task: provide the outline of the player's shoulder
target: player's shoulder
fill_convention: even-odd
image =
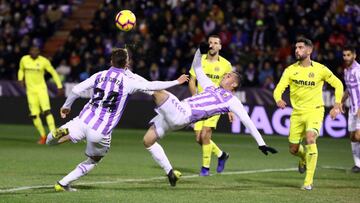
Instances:
[[[299,66],[299,62],[298,61],[296,62],[291,64],[286,67],[284,71],[291,72],[291,71],[295,71]]]
[[[219,56],[219,61],[222,63],[230,65],[232,64],[225,58],[220,55]]]
[[[315,61],[311,61],[311,65],[314,67],[324,69],[328,69],[325,65]]]
[[[41,55],[39,55],[38,58],[42,61],[46,61],[46,62],[50,60],[45,57]]]
[[[25,55],[23,56],[22,56],[20,60],[24,60],[22,61],[26,60],[29,60],[30,59],[30,55]]]

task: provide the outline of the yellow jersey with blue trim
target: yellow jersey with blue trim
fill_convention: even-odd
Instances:
[[[314,61],[311,61],[311,65],[307,67],[301,66],[299,62],[294,63],[286,68],[282,76],[273,93],[273,96],[276,102],[280,101],[283,93],[288,86],[290,86],[290,100],[294,111],[307,111],[324,106],[323,97],[323,86],[325,81],[335,88],[335,102],[340,103],[343,95],[343,85],[341,81],[324,65]]]

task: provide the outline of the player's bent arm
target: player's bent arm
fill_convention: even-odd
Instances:
[[[341,102],[343,105],[345,103],[349,96],[349,93],[347,89],[344,91],[344,92]]]
[[[197,80],[198,81],[200,86],[204,89],[207,87],[214,86],[214,84],[206,75],[203,70],[201,62],[201,54],[199,49],[196,50],[192,64],[192,66],[194,69]]]
[[[190,76],[189,84],[189,88],[191,95],[195,95],[197,91],[196,90],[196,78],[192,76]]]
[[[275,101],[276,102],[280,102],[278,101],[282,100],[282,95],[285,90],[288,86],[290,81],[289,78],[288,68],[286,68],[282,76],[273,93],[273,97]]]
[[[154,91],[159,90],[163,90],[177,85],[180,83],[176,80],[172,80],[174,81],[141,81],[143,82],[137,81],[128,82],[129,86],[131,86],[133,90],[132,91],[132,92],[139,91],[149,91],[153,90]]]
[[[325,81],[331,85],[331,86],[335,88],[335,103],[341,103],[341,102],[343,95],[343,85],[340,79],[337,78],[328,68],[324,67],[324,77]]]
[[[60,78],[58,74],[54,68],[51,64],[49,60],[45,59],[46,60],[46,64],[45,67],[46,71],[50,73],[58,89],[59,89],[63,88]]]
[[[251,134],[256,141],[259,146],[263,146],[266,145],[266,144],[261,135],[257,129],[254,124],[251,120],[248,114],[244,108],[242,104],[237,98],[234,97],[228,101],[229,103],[230,111],[234,113],[240,118],[241,122],[245,125],[247,129],[249,129]]]
[[[24,64],[23,60],[24,62],[23,58],[24,59],[23,57],[20,61],[19,66],[18,77],[18,81],[23,81],[24,79]]]
[[[72,91],[70,91],[72,92],[68,95],[66,100],[62,107],[62,108],[67,109],[71,109],[71,107],[75,100],[79,97],[81,96],[77,94]]]
[[[71,91],[62,107],[63,108],[67,109],[71,109],[71,106],[75,100],[79,97],[80,97],[81,93],[93,87],[95,83],[96,77],[99,73],[100,74],[102,73],[101,72],[94,74],[94,75],[82,82],[74,86]]]

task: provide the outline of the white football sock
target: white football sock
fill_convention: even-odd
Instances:
[[[88,158],[88,159],[81,163],[72,171],[67,175],[60,180],[59,183],[64,186],[68,185],[74,181],[87,174],[88,173],[96,166],[97,162],[90,158]]]
[[[153,145],[146,149],[151,153],[151,154],[153,158],[164,170],[166,174],[168,174],[172,168],[172,167],[162,147],[156,141]]]
[[[354,162],[356,166],[360,167],[360,143],[358,142],[351,142],[352,151]]]

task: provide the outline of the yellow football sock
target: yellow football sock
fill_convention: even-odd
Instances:
[[[213,153],[218,157],[220,157],[222,154],[222,150],[220,150],[220,149],[211,139],[210,141],[210,145],[212,145],[212,153]]]
[[[203,144],[202,147],[203,154],[202,159],[203,157],[202,163],[203,163],[202,165],[203,167],[210,168],[211,157],[212,145],[210,144]]]
[[[55,124],[54,118],[52,114],[48,114],[46,117],[47,124],[50,131],[54,131],[56,129]]]
[[[310,144],[305,146],[306,148],[306,174],[305,178],[304,185],[310,185],[313,183],[313,179],[316,167],[318,155],[318,151],[317,146],[316,144]]]
[[[295,155],[301,158],[302,161],[306,161],[306,157],[305,159],[306,156],[304,148],[302,144],[300,144],[299,147],[298,151]]]
[[[35,115],[37,116],[34,118],[33,119],[33,123],[35,127],[38,131],[42,137],[45,136],[46,136],[44,127],[43,126],[41,119],[39,115]]]

